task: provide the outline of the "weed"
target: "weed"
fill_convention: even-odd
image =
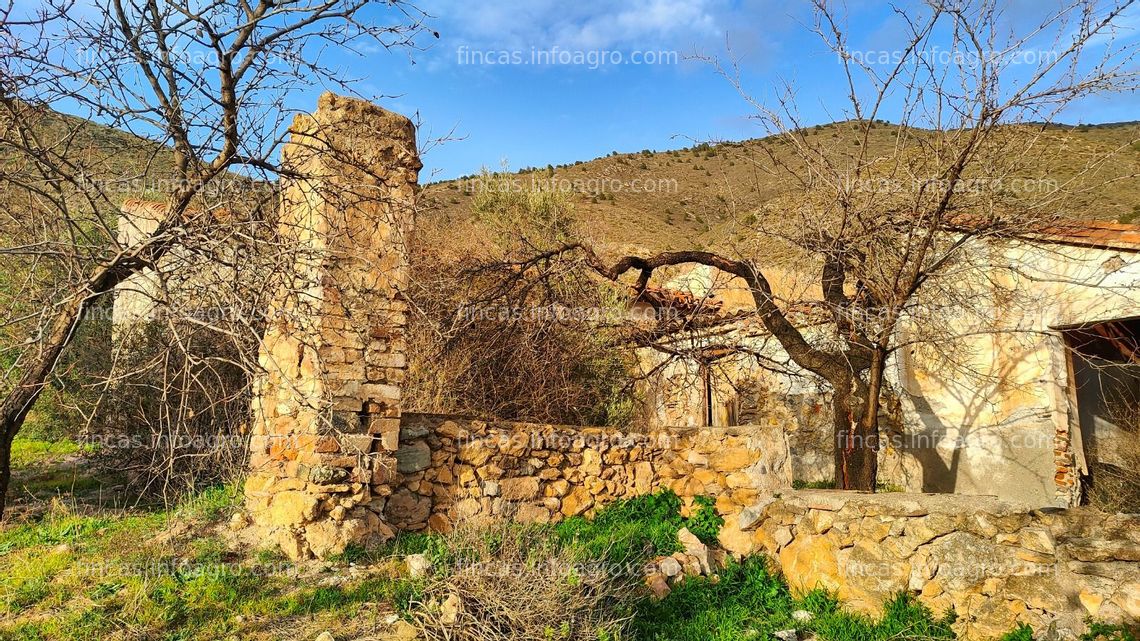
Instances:
[[[581,517],[570,518],[554,526],[555,533],[564,542],[571,543],[579,549],[583,558],[602,559],[617,566],[631,566],[657,555],[668,554],[682,550],[676,534],[685,522],[680,515],[681,499],[669,489],[658,493],[610,503],[597,512],[592,520]]]
[[[364,546],[357,543],[349,543],[341,553],[333,556],[329,560],[335,563],[356,563],[365,560],[368,556],[368,551]]]
[[[773,633],[780,630],[799,628],[813,632],[823,641],[908,641],[953,640],[953,612],[939,618],[909,595],[901,594],[885,604],[883,616],[879,620],[842,610],[834,596],[818,590],[807,593],[799,600],[794,599],[782,578],[769,570],[763,559],[752,556],[741,563],[730,562],[716,582],[702,578],[685,580],[662,601],[643,600],[637,608],[633,625],[637,638],[658,641],[732,640],[750,638],[772,638]],[[808,624],[797,624],[790,615],[797,609],[803,609],[814,615]]]
[[[1016,628],[1007,632],[1001,637],[999,641],[1033,641],[1033,631],[1031,627],[1024,623],[1019,623]]]
[[[174,516],[192,520],[208,522],[216,521],[227,515],[238,503],[243,495],[240,485],[236,484],[216,485],[190,496],[180,504]]]
[[[637,607],[632,627],[636,638],[654,641],[731,641],[748,638],[771,638],[772,632],[793,627],[791,616],[793,601],[785,584],[774,574],[769,571],[763,559],[752,557],[739,564],[732,562],[720,573],[720,581],[714,582],[701,578],[689,579],[676,586],[666,598],[660,601],[643,600]]]
[[[1137,641],[1135,634],[1129,629],[1123,625],[1100,622],[1089,619],[1087,622],[1089,627],[1088,631],[1083,634],[1079,637],[1079,641]]]
[[[694,502],[696,509],[688,521],[687,526],[690,531],[702,541],[708,544],[715,543],[719,532],[725,521],[716,511],[715,502],[711,497],[704,496],[695,498]]]

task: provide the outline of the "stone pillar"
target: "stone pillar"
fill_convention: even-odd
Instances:
[[[349,543],[393,534],[382,519],[388,488],[385,480],[396,471],[394,453],[398,447],[401,388],[405,364],[404,324],[406,304],[400,293],[407,275],[406,234],[413,224],[418,172],[422,165],[417,154],[414,125],[406,118],[360,100],[324,93],[314,114],[296,117],[282,155],[281,206],[279,228],[285,280],[269,309],[268,325],[259,356],[263,371],[256,384],[252,410],[251,469],[246,485],[246,506],[254,524],[294,559],[337,554]]]

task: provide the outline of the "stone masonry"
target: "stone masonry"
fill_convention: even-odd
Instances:
[[[792,483],[792,470],[786,435],[779,426],[671,428],[642,433],[612,428],[563,426],[474,420],[440,415],[418,414],[403,417],[396,475],[389,480],[394,491],[386,503],[385,520],[397,529],[449,531],[456,522],[501,517],[526,522],[553,522],[589,512],[615,499],[642,495],[666,488],[672,489],[689,505],[695,496],[714,496],[718,512],[727,516]]]
[[[1086,629],[1086,617],[1109,621],[1136,621],[1140,616],[1140,515],[1109,515],[1090,509],[1034,509],[988,497],[941,494],[867,494],[822,490],[785,491],[744,510],[733,527],[722,531],[722,543],[736,554],[764,553],[776,562],[794,589],[802,592],[817,587],[838,593],[846,606],[868,613],[879,613],[885,600],[898,592],[911,592],[939,614],[952,607],[959,616],[955,626],[965,639],[995,639],[1023,621],[1050,639],[1074,639]]]
[[[343,551],[349,543],[388,538],[398,530],[448,531],[461,521],[505,518],[525,522],[551,522],[591,512],[611,500],[672,488],[690,507],[695,496],[711,495],[726,522],[719,535],[723,548],[739,556],[763,552],[773,560],[796,590],[827,588],[856,610],[875,613],[892,594],[907,590],[938,612],[955,608],[959,631],[968,639],[990,639],[1025,621],[1052,638],[1074,638],[1084,630],[1086,617],[1116,621],[1140,618],[1140,515],[1110,515],[1083,509],[1033,509],[984,496],[792,491],[793,463],[785,424],[777,419],[740,427],[662,428],[644,431],[502,422],[400,412],[404,362],[405,301],[399,295],[408,269],[405,236],[412,226],[419,164],[413,126],[407,119],[362,101],[324,94],[314,115],[297,117],[284,150],[280,234],[290,281],[276,293],[260,355],[263,372],[256,382],[246,501],[256,537],[278,544],[291,558],[326,557]]]
[[[348,543],[392,533],[382,519],[383,495],[396,468],[404,359],[405,302],[399,294],[408,269],[405,236],[413,223],[418,171],[421,167],[411,121],[366,102],[325,93],[315,113],[296,117],[282,155],[283,173],[279,229],[289,281],[276,295],[259,357],[264,373],[256,383],[251,444],[251,471],[246,484],[247,507],[254,524],[291,557],[326,556],[341,551]]]

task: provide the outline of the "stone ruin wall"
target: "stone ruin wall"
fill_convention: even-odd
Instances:
[[[385,513],[388,523],[401,530],[449,531],[456,523],[489,518],[506,518],[524,522],[554,522],[591,511],[612,500],[647,494],[666,488],[674,490],[689,506],[695,496],[714,496],[718,513],[733,515],[777,489],[791,485],[792,473],[786,438],[779,427],[675,428],[639,433],[613,428],[579,427],[484,421],[429,414],[408,414],[402,420],[397,470],[388,487],[373,487],[373,494],[389,493]]]
[[[392,533],[382,520],[383,501],[377,502],[372,487],[385,487],[396,468],[395,452],[399,445],[401,383],[404,375],[404,318],[406,303],[399,294],[408,269],[405,236],[413,223],[419,161],[413,124],[406,118],[362,101],[325,93],[314,114],[296,117],[281,162],[293,175],[282,180],[280,234],[295,251],[290,257],[292,282],[275,295],[259,358],[265,373],[256,382],[251,442],[251,471],[246,483],[247,511],[264,537],[276,542],[290,557],[325,556],[341,551],[349,543]]]
[[[658,429],[628,434],[617,429],[524,424],[400,412],[405,304],[398,295],[405,270],[404,235],[412,225],[418,163],[411,122],[369,104],[325,94],[315,115],[297,118],[283,159],[307,177],[283,182],[282,231],[304,250],[295,257],[297,281],[277,295],[260,357],[266,372],[257,383],[246,506],[259,539],[275,542],[294,559],[335,554],[350,543],[391,537],[397,530],[448,530],[464,520],[494,518],[543,523],[589,512],[611,500],[671,488],[689,504],[696,495],[711,495],[725,520],[720,543],[736,555],[766,553],[799,590],[826,587],[859,611],[877,612],[892,593],[909,590],[935,610],[957,609],[959,630],[972,640],[996,636],[1022,620],[1059,638],[1072,638],[1083,629],[1086,615],[1114,621],[1140,618],[1140,518],[1085,510],[1032,509],[978,496],[788,491],[794,474],[785,431],[779,421],[764,420],[762,426]]]
[[[957,614],[956,628],[966,639],[992,639],[1000,636],[1022,621],[1046,638],[1074,639],[1086,629],[1087,616],[1114,622],[1140,620],[1140,515],[1109,515],[1090,509],[1029,508],[988,497],[942,494],[865,494],[820,490],[780,492],[745,510],[729,532],[722,533],[722,542],[737,554],[763,553],[774,561],[799,593],[817,587],[836,592],[846,606],[865,613],[881,613],[883,602],[898,592],[910,592],[939,614],[953,607]]]

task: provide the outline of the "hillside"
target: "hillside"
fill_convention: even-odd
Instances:
[[[773,138],[701,145],[679,150],[615,154],[571,165],[523,170],[512,175],[518,185],[572,190],[575,216],[595,239],[612,250],[625,249],[660,250],[715,246],[732,239],[734,223],[787,191],[786,178],[773,171],[768,151],[785,161],[793,157],[785,144]],[[1071,218],[1130,221],[1140,209],[1140,122],[1091,126],[1047,128],[1024,156],[1025,177],[1048,178],[1065,185],[1071,180],[1077,193],[1060,212]],[[471,201],[476,185],[475,176],[425,185],[420,224],[450,234],[472,223]],[[808,139],[832,139],[838,157],[857,145],[849,123],[812,127]],[[884,123],[875,127],[868,149],[873,154],[886,155],[896,139],[898,128]],[[1112,161],[1089,171],[1089,165],[1110,154],[1117,154]],[[1037,134],[1038,128],[1022,127],[1024,134]]]
[[[169,188],[169,180],[173,173],[173,155],[167,147],[124,131],[92,122],[78,117],[50,111],[42,111],[34,116],[38,146],[51,156],[66,159],[73,167],[72,172],[79,173],[81,169],[92,184],[98,185],[116,205],[129,198],[161,199],[165,197],[164,189]],[[4,150],[0,148],[0,161],[12,175],[34,176],[34,167],[13,163],[11,153],[5,159]],[[16,138],[15,132],[5,132],[8,138]]]
[[[779,139],[767,138],[716,144],[704,143],[679,150],[618,153],[567,165],[523,169],[509,176],[518,188],[560,189],[570,192],[576,218],[594,241],[612,251],[627,249],[654,250],[715,247],[733,238],[735,223],[788,191],[786,177],[773,170],[770,154],[787,162],[793,155]],[[1079,192],[1064,203],[1061,213],[1072,218],[1129,222],[1140,215],[1140,121],[1076,127],[1050,126],[1026,155],[1025,176],[1050,178]],[[170,150],[135,135],[63,114],[44,115],[45,139],[55,141],[55,151],[88,167],[93,180],[102,180],[114,204],[130,198],[162,200],[172,172]],[[424,185],[418,225],[434,240],[478,238],[472,204],[479,177],[472,176]],[[838,158],[857,147],[849,122],[811,127],[808,139],[829,141]],[[898,135],[896,125],[876,125],[868,148],[872,154],[887,156]],[[1112,154],[1112,160],[1090,171],[1089,165]],[[1033,135],[1039,130],[1024,126],[1023,131]]]

